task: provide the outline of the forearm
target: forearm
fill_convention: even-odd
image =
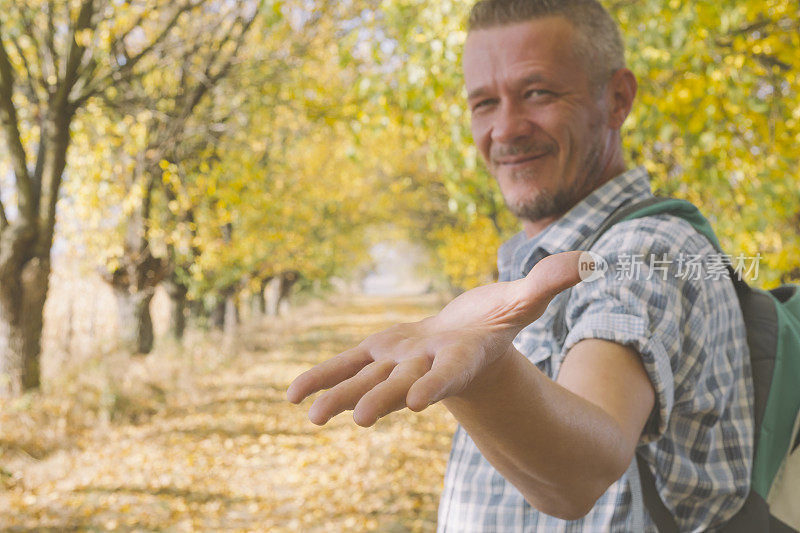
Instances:
[[[576,518],[586,513],[606,488],[625,472],[653,404],[654,390],[638,354],[632,348],[599,339],[584,339],[574,344],[560,366],[560,384],[553,382],[510,345],[521,328],[539,318],[555,295],[578,282],[578,252],[567,252],[543,258],[524,279],[478,287],[457,297],[436,316],[422,322],[398,325],[369,337],[358,346],[304,373],[293,382],[286,396],[294,403],[319,390],[328,389],[312,405],[308,418],[321,425],[341,411],[352,409],[355,422],[368,427],[381,417],[404,407],[417,411],[441,400],[468,432],[486,458],[540,511],[564,518]]]
[[[489,462],[510,482],[514,485],[533,506],[548,514],[573,519],[585,514],[609,485],[623,474],[634,450],[624,442],[619,424],[604,410],[551,380],[512,346],[507,354],[501,358],[463,393],[446,399],[443,403],[465,429]]]

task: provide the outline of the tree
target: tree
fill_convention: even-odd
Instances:
[[[645,165],[652,175],[655,192],[686,198],[697,204],[710,219],[724,247],[734,255],[763,256],[758,283],[768,285],[800,274],[800,205],[797,143],[800,133],[800,56],[795,52],[800,42],[800,10],[791,0],[759,1],[689,2],[679,0],[613,1],[604,2],[619,22],[626,44],[628,63],[640,81],[640,91],[623,133],[631,165]],[[434,3],[411,0],[385,0],[369,19],[376,37],[373,53],[379,66],[370,81],[383,89],[387,110],[394,124],[404,132],[407,156],[421,158],[448,193],[451,220],[430,242],[455,285],[468,286],[491,276],[494,266],[494,245],[518,227],[503,207],[500,194],[471,145],[459,62],[470,0],[450,0]],[[487,247],[462,246],[476,230]]]
[[[123,181],[126,191],[140,191],[128,214],[121,221],[125,235],[121,253],[113,257],[113,265],[107,265],[105,278],[114,290],[118,302],[120,330],[123,343],[135,353],[146,354],[152,350],[154,342],[150,305],[156,287],[174,268],[167,253],[154,251],[153,234],[159,217],[167,219],[160,227],[169,229],[178,213],[173,213],[168,207],[174,196],[164,172],[169,166],[169,162],[187,156],[186,143],[192,137],[207,135],[209,129],[225,121],[225,117],[214,116],[214,105],[199,106],[204,99],[213,97],[212,88],[230,72],[242,44],[257,15],[257,4],[244,2],[230,4],[211,2],[176,27],[175,32],[164,43],[171,49],[151,58],[153,63],[142,77],[116,86],[115,96],[105,99],[104,112],[121,117],[132,111],[144,115],[145,139],[140,151],[132,152],[130,143],[123,143],[121,147],[129,155],[135,154],[133,171],[115,177]],[[179,299],[184,292],[172,275],[174,291],[170,294]],[[167,206],[159,210],[157,204],[160,200]],[[179,65],[174,70],[166,67],[173,63]],[[174,305],[179,309],[182,304],[179,300]]]
[[[797,275],[800,264],[800,197],[798,190],[800,157],[795,147],[800,131],[800,58],[796,52],[800,39],[800,12],[796,2],[781,0],[770,2],[687,2],[675,1],[611,2],[609,6],[620,22],[627,41],[628,61],[640,81],[640,91],[625,133],[632,163],[645,164],[653,177],[654,188],[663,193],[683,197],[697,204],[711,220],[724,249],[732,254],[763,257],[758,283],[767,286]]]
[[[3,394],[15,394],[40,386],[39,360],[44,303],[47,295],[57,204],[71,142],[70,128],[76,116],[89,100],[138,75],[136,66],[158,49],[182,14],[199,5],[200,1],[107,3],[99,0],[6,2],[1,3],[0,66],[0,111],[5,147],[13,176],[13,185],[4,181],[0,199],[0,372],[4,377]]]
[[[363,242],[351,228],[363,223],[372,188],[359,186],[361,171],[352,156],[352,133],[343,125],[353,105],[348,102],[356,65],[341,71],[336,36],[348,33],[341,26],[354,9],[323,2],[311,9],[308,2],[284,3],[262,11],[247,39],[243,41],[231,76],[221,77],[188,114],[177,103],[196,100],[179,96],[191,89],[191,80],[204,80],[203,75],[156,71],[119,88],[80,123],[77,135],[86,149],[76,154],[75,163],[89,179],[71,189],[81,217],[94,232],[84,232],[86,242],[121,289],[122,295],[151,295],[156,283],[166,275],[170,294],[175,296],[176,324],[180,324],[184,298],[215,300],[220,308],[240,291],[260,284],[263,278],[298,271],[307,279],[325,277],[348,263],[349,251],[365,250]],[[209,33],[203,24],[193,20],[190,35],[182,35],[179,45],[189,46],[192,54],[176,64],[202,63],[201,52],[211,53],[223,47],[218,43],[195,41],[191,35]],[[133,347],[142,353],[150,347],[149,335]],[[137,246],[127,245],[133,227]],[[135,301],[144,311],[149,297]],[[337,102],[347,104],[334,116]],[[163,123],[169,124],[166,135],[160,135]],[[331,225],[333,216],[346,223]],[[320,185],[332,185],[335,195]],[[339,195],[349,200],[340,206]],[[134,334],[150,328],[135,328]]]

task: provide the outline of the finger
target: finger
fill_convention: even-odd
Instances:
[[[580,256],[585,253],[581,251],[571,251],[550,255],[537,263],[525,278],[523,286],[533,295],[546,298],[548,301],[561,292],[581,281],[579,266]]]
[[[577,251],[554,254],[543,259],[533,267],[526,277],[512,282],[516,296],[521,301],[517,308],[522,311],[519,316],[519,324],[523,326],[528,324],[539,318],[553,298],[561,292],[573,286],[581,281],[579,265],[580,259],[584,252]]]
[[[324,393],[314,401],[309,411],[309,418],[314,424],[321,425],[325,423],[334,416],[346,410],[352,410],[363,395],[388,377],[396,364],[392,361],[387,360],[372,363],[366,366],[354,376],[340,383]]]
[[[300,375],[292,382],[287,390],[287,399],[291,402],[296,404],[301,402],[306,397],[320,390],[330,388],[339,383],[352,377],[368,364],[372,362],[372,358],[367,350],[361,347],[357,347],[346,351],[316,366]]]
[[[476,371],[477,358],[470,355],[466,347],[460,346],[447,346],[438,351],[430,370],[418,379],[410,388],[406,397],[406,404],[412,411],[421,411],[428,406],[462,390],[469,384]]]
[[[409,389],[415,381],[427,372],[431,365],[431,360],[426,355],[405,360],[398,364],[392,371],[388,379],[380,383],[362,397],[354,408],[353,417],[357,425],[368,427],[372,425],[380,418],[390,413],[406,407],[405,399]]]

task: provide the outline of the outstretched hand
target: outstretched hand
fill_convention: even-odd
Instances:
[[[288,400],[295,404],[319,390],[329,389],[315,400],[309,411],[309,419],[320,426],[340,412],[352,409],[355,422],[363,427],[371,426],[381,417],[405,407],[418,411],[445,398],[462,394],[483,375],[489,367],[509,353],[513,340],[521,329],[540,317],[554,296],[580,281],[578,263],[581,252],[565,252],[547,257],[538,263],[524,279],[490,284],[467,291],[453,300],[436,315],[414,323],[399,324],[368,337],[357,346],[303,373],[294,380],[287,392]]]

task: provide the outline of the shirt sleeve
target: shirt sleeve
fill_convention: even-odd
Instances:
[[[606,261],[608,269],[600,279],[580,283],[572,289],[565,312],[567,332],[562,354],[562,359],[571,347],[583,339],[603,339],[630,347],[637,351],[656,393],[655,405],[642,434],[640,444],[651,442],[663,434],[673,411],[676,395],[676,373],[693,358],[699,357],[708,328],[702,311],[703,299],[699,298],[705,282],[702,273],[689,272],[685,264],[687,258],[709,250],[691,229],[666,234],[653,228],[653,220],[641,219],[618,224],[591,249]]]

